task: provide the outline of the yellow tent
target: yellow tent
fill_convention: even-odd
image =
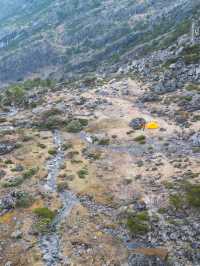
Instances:
[[[159,124],[157,122],[153,121],[152,121],[148,123],[147,123],[145,127],[148,129],[158,129],[159,128]]]

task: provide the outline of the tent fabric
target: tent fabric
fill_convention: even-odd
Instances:
[[[155,121],[150,121],[152,122],[147,123],[145,127],[148,129],[158,129],[159,128],[159,124]]]

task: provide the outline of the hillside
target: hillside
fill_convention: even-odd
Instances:
[[[0,266],[200,266],[200,79],[200,2],[196,0],[117,0],[2,0],[0,12],[0,198]]]
[[[168,46],[179,36],[189,31],[191,24],[191,18],[198,9],[199,1],[190,0],[160,1],[146,0],[147,1],[135,0],[129,1],[125,0],[121,0],[116,4],[115,0],[105,1],[94,0],[78,1],[70,0],[66,1],[58,0],[54,1],[50,0],[40,1],[41,0],[25,1],[3,1],[0,13],[1,24],[0,25],[0,81],[3,83],[20,80],[32,76],[49,77],[59,79],[63,79],[80,74],[84,74],[95,71],[102,72],[106,69],[112,72],[117,68],[114,65],[122,60],[124,56],[130,60],[134,58],[139,52],[134,49],[142,44],[142,48],[147,54],[153,50]]]

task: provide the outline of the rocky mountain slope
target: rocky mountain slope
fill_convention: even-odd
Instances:
[[[2,83],[14,83],[2,88],[0,98],[0,265],[5,266],[165,266],[200,266],[200,65],[200,22],[198,16],[198,1],[159,1],[147,0],[129,1],[125,0],[93,1],[61,1],[39,0],[14,1],[2,1],[2,9],[0,13],[0,79]],[[27,76],[33,78],[24,80]]]
[[[101,72],[105,69],[113,71],[113,65],[125,58],[129,60],[137,55],[139,51],[148,53],[152,50],[168,46],[179,36],[189,31],[191,23],[191,17],[198,11],[199,1],[193,0],[183,0],[167,1],[161,0],[157,1],[151,0],[121,0],[117,2],[112,0],[108,1],[92,0],[80,1],[69,0],[65,1],[59,0],[8,1],[2,1],[2,7],[0,13],[1,24],[0,25],[0,79],[1,83],[7,83],[11,81],[16,81],[31,76],[36,76],[45,77],[50,75],[51,78],[64,79],[71,76],[93,72],[97,70]],[[140,47],[140,49],[135,51],[135,47]]]
[[[11,87],[9,93],[5,91],[4,108],[0,114],[1,121],[0,128],[0,246],[3,251],[0,258],[0,265],[26,266],[85,265],[162,266],[198,266],[200,262],[199,252],[200,244],[200,223],[199,219],[200,197],[200,119],[200,114],[195,102],[199,96],[199,86],[195,85],[158,94],[152,94],[152,83],[137,80],[133,73],[128,75],[122,75],[94,81],[55,86],[44,83],[37,85],[31,94],[29,90],[23,96],[15,86],[14,98]],[[147,124],[153,121],[157,125],[152,127]],[[23,86],[26,88],[34,83],[28,82]],[[20,100],[16,101],[17,96]]]

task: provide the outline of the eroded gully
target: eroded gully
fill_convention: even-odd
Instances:
[[[58,212],[52,224],[52,231],[48,234],[41,236],[40,242],[40,246],[42,253],[44,262],[46,266],[50,266],[65,265],[67,262],[67,257],[62,256],[60,248],[61,248],[61,242],[60,244],[61,239],[59,230],[64,219],[66,219],[70,213],[70,212],[77,202],[78,201],[75,195],[69,190],[66,190],[62,192],[58,192],[60,199],[62,203],[62,208]],[[59,173],[60,168],[64,160],[64,153],[62,149],[62,139],[61,134],[57,129],[53,133],[53,140],[56,147],[57,153],[53,158],[49,160],[47,165],[48,175],[44,187],[47,192],[52,194],[57,192],[57,177]]]

